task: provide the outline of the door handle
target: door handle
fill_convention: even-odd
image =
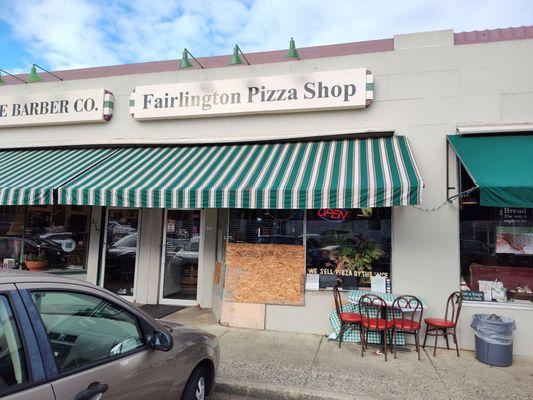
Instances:
[[[108,384],[103,384],[99,382],[93,382],[84,390],[78,393],[74,398],[74,400],[96,400],[95,397],[104,393],[108,390]]]

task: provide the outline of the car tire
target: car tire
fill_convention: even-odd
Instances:
[[[204,367],[198,366],[191,374],[187,382],[182,395],[181,400],[205,400],[209,392],[209,384],[208,375]]]

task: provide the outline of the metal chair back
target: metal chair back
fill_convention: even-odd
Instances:
[[[337,285],[336,283],[333,287],[333,290],[335,305],[336,312],[340,320],[341,316],[342,310],[343,307],[341,295]]]
[[[415,322],[418,323],[418,327],[421,327],[423,312],[423,306],[421,301],[416,296],[408,295],[404,295],[396,298],[393,303],[391,312],[394,325],[413,327]]]
[[[453,321],[456,325],[457,324],[460,314],[462,306],[462,298],[460,292],[456,291],[451,294],[448,298],[446,306],[445,316],[445,320]]]
[[[388,320],[388,308],[386,303],[384,299],[377,295],[373,294],[366,294],[359,299],[359,311],[363,318],[363,322],[366,320],[378,318]]]

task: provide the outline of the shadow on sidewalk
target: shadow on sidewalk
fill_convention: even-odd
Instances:
[[[359,344],[343,343],[340,350],[337,342],[330,341],[324,336],[310,334],[234,328],[220,326],[209,309],[187,308],[165,318],[173,321],[198,327],[219,336],[221,350],[221,363],[218,376],[219,390],[254,397],[272,398],[303,399],[406,399],[530,399],[533,392],[533,358],[516,356],[513,366],[505,368],[490,367],[476,360],[472,352],[462,351],[459,359],[453,350],[438,349],[436,358],[423,351],[421,361],[417,361],[417,355],[413,348],[408,352],[398,352],[397,359],[390,357],[388,362],[371,347],[362,358]]]

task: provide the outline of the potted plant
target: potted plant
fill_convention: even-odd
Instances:
[[[27,255],[25,260],[25,264],[28,269],[32,271],[37,270],[41,270],[47,267],[48,266],[48,262],[47,257],[45,252],[41,250],[36,254],[32,253]]]
[[[330,255],[330,260],[336,264],[336,272],[339,274],[346,270],[356,272],[359,279],[359,286],[369,283],[369,278],[364,276],[363,272],[372,272],[372,263],[378,260],[383,256],[384,252],[379,244],[367,239],[359,239],[353,246],[345,247],[332,251]]]

